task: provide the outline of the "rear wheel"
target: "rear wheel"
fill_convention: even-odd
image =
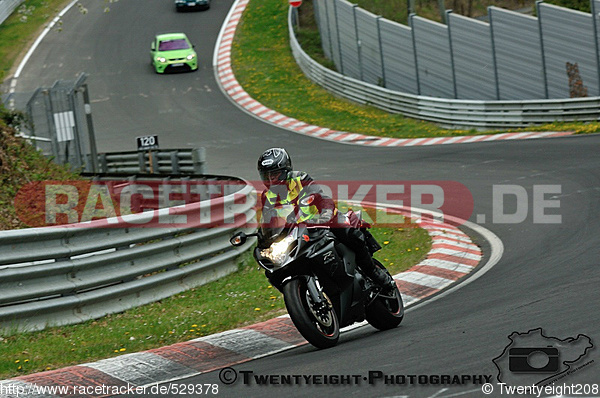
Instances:
[[[395,284],[393,289],[389,289],[382,292],[376,298],[366,309],[366,318],[369,324],[380,330],[388,330],[396,327],[402,322],[404,315],[404,308],[403,301],[398,288],[396,284]],[[382,264],[374,258],[373,260],[375,265],[387,272]]]
[[[339,323],[331,302],[327,296],[323,293],[326,299],[326,303],[319,305],[312,300],[309,293],[306,285],[306,281],[298,279],[293,279],[287,283],[283,287],[284,300],[289,314],[295,326],[302,335],[309,343],[318,348],[329,348],[335,346],[339,338]]]

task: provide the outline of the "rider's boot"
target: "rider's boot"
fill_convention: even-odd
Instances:
[[[365,272],[376,284],[385,289],[390,289],[395,287],[395,282],[391,276],[383,269],[376,265],[370,255],[366,256],[361,256],[361,264],[364,264],[362,268],[363,268]]]
[[[377,284],[381,287],[385,289],[389,289],[394,288],[395,282],[391,276],[386,272],[378,267],[374,265],[368,272],[369,276]]]

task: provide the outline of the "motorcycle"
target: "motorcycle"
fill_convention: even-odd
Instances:
[[[249,237],[258,237],[258,243],[253,254],[256,261],[263,268],[270,283],[283,294],[286,308],[293,323],[304,338],[315,347],[322,349],[333,347],[338,343],[341,328],[366,320],[374,327],[380,330],[394,329],[402,322],[404,315],[404,304],[397,286],[392,289],[382,289],[365,274],[355,260],[354,251],[338,241],[328,227],[293,222],[293,210],[289,209],[288,217],[282,222],[281,211],[276,215],[271,214],[271,222],[261,222],[261,226],[256,233],[247,234],[238,231],[229,241],[234,246],[242,246]],[[345,214],[347,224],[359,229],[365,234],[367,246],[372,254],[382,248],[368,231],[370,225],[363,220],[360,212],[350,211]],[[374,264],[387,272],[383,265],[374,258]]]

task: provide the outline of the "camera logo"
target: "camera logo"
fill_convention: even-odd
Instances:
[[[576,337],[569,337],[562,339],[545,335],[540,327],[526,332],[514,332],[508,336],[509,343],[498,357],[494,358],[493,361],[498,370],[497,381],[511,386],[538,385],[550,383],[556,380],[569,375],[578,369],[582,369],[594,361],[585,362],[588,351],[594,346],[588,336],[579,333]]]
[[[545,348],[513,348],[509,349],[509,370],[514,373],[556,373],[559,369],[559,350],[556,348],[550,346]]]

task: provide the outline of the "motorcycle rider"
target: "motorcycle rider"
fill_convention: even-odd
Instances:
[[[284,205],[293,205],[297,213],[295,219],[299,222],[329,226],[331,231],[339,241],[352,249],[355,253],[357,261],[363,271],[376,283],[381,287],[385,289],[394,287],[395,283],[388,273],[376,266],[367,247],[365,234],[359,229],[337,224],[337,211],[334,201],[325,195],[320,186],[304,171],[293,171],[291,159],[284,148],[269,148],[259,157],[257,166],[260,177],[266,188],[261,195],[261,202],[263,213],[269,209]]]

